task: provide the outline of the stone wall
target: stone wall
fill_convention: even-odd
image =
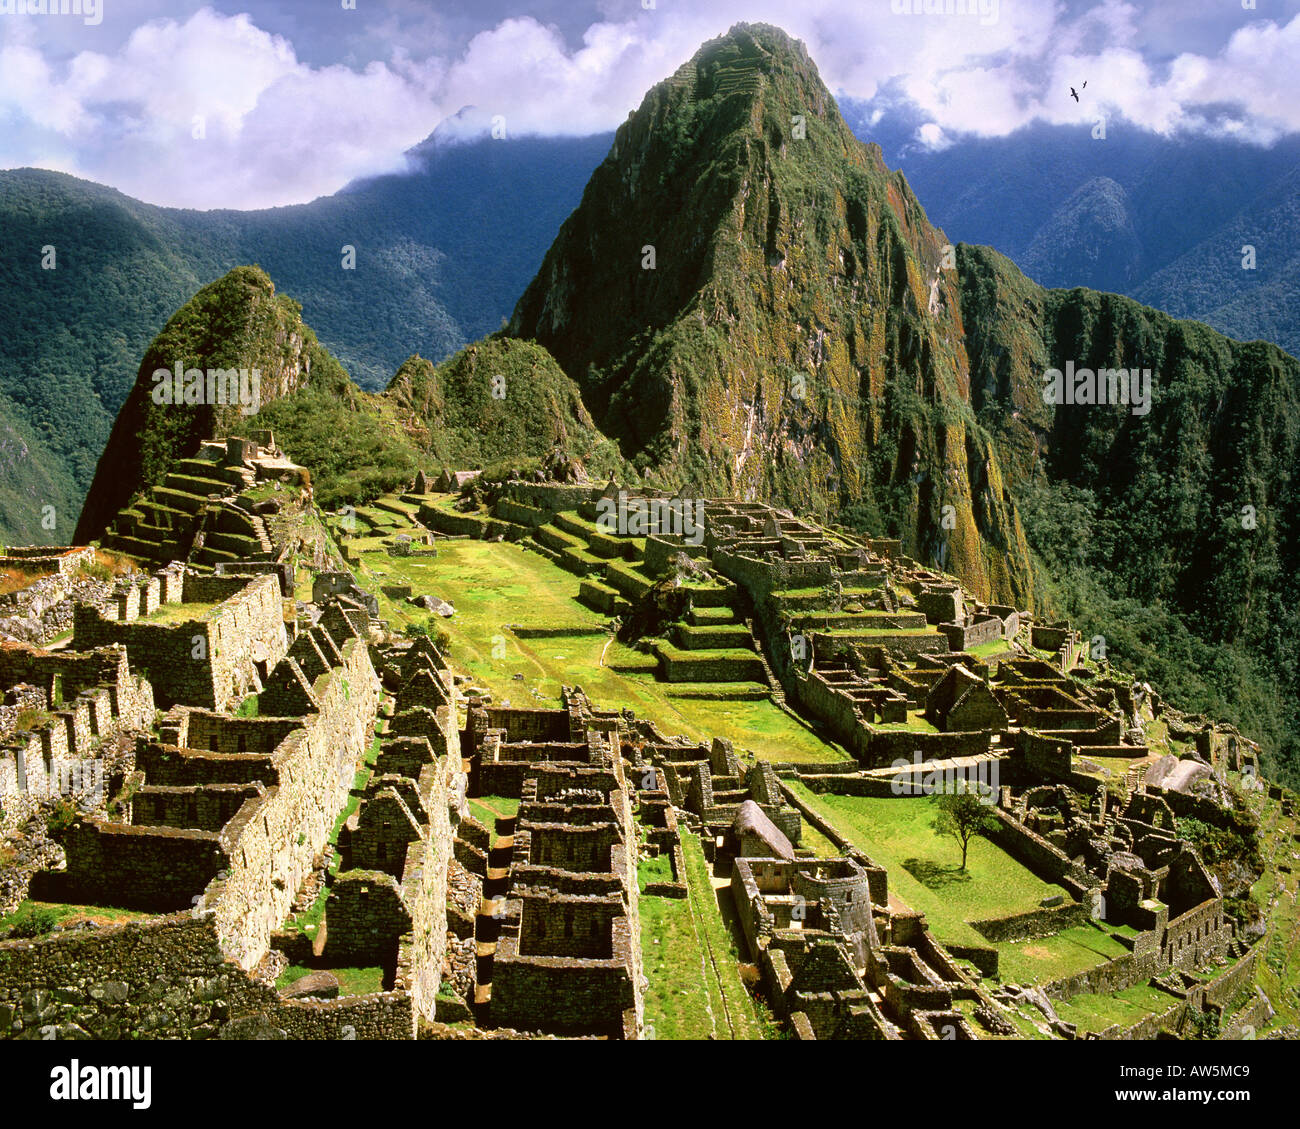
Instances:
[[[222,954],[212,921],[179,912],[167,917],[28,941],[0,942],[0,1039],[18,1037],[119,1039],[132,1036],[165,1039],[276,1037],[299,1039],[391,1039],[415,1037],[415,1017],[410,996],[398,993],[380,993],[334,1000],[284,1001],[273,988],[254,979]]]
[[[499,499],[495,507],[495,515],[504,520],[519,525],[534,528],[546,523],[550,516],[547,511],[506,496]]]
[[[402,884],[402,897],[411,915],[411,930],[399,946],[399,967],[404,971],[397,987],[405,987],[411,994],[415,1012],[427,1019],[435,1018],[447,942],[448,871],[451,859],[451,832],[445,790],[440,799],[435,795],[433,802],[434,813],[427,838],[408,849],[407,865]]]
[[[418,512],[418,520],[432,530],[452,536],[467,537],[475,539],[485,539],[499,536],[511,541],[520,540],[530,532],[528,527],[502,520],[488,519],[476,514],[464,514],[452,512],[441,507],[422,504]]]
[[[232,841],[231,864],[225,879],[219,878],[204,892],[202,907],[214,914],[224,951],[244,967],[252,968],[267,950],[271,934],[285,916],[314,859],[324,847],[371,740],[381,689],[364,642],[350,638],[342,645],[342,664],[319,682],[316,689],[320,710],[302,719],[302,728],[288,737],[278,754],[279,783],[239,828],[228,827]]]
[[[1146,981],[1161,971],[1158,950],[1153,943],[1135,947],[1134,951],[1087,970],[1051,982],[1041,987],[1050,1000],[1066,1000],[1078,994],[1112,994]]]
[[[865,756],[869,764],[888,765],[900,758],[910,761],[914,753],[919,752],[923,760],[976,756],[989,750],[992,733],[988,731],[973,731],[945,733],[872,728],[869,732],[865,747]]]
[[[582,503],[593,502],[601,496],[604,488],[598,485],[511,482],[508,487],[509,496],[522,504],[551,513],[578,508]]]
[[[32,577],[51,574],[68,575],[95,561],[95,551],[94,547],[10,546],[0,558],[0,570],[16,569]]]
[[[170,912],[192,905],[196,896],[230,863],[230,840],[220,832],[184,828],[124,825],[87,821],[69,828],[62,839],[67,859],[67,872],[48,872],[38,875],[31,892],[40,899],[104,905],[154,912]],[[257,806],[257,800],[247,800],[240,808],[246,819]]]
[[[113,644],[126,646],[133,667],[147,672],[160,708],[183,704],[218,710],[228,709],[260,685],[259,663],[265,672],[288,651],[277,577],[269,576],[253,578],[185,575],[183,603],[221,602],[204,618],[172,623],[152,623],[136,619],[123,619],[89,605],[78,605],[74,617],[74,648],[81,651]]]
[[[250,756],[260,775],[237,771],[251,761],[249,756],[215,754],[188,760],[216,774],[246,776],[247,780],[193,779],[157,781],[148,770],[173,754],[149,741],[139,763],[149,783],[170,787],[260,781],[267,787],[258,797],[245,801],[230,821],[214,832],[164,826],[123,826],[91,821],[72,828],[66,840],[67,872],[48,880],[64,887],[67,899],[166,912],[195,902],[214,915],[229,952],[245,967],[252,967],[266,951],[271,931],[276,928],[326,840],[368,743],[378,703],[378,684],[364,643],[350,639],[343,648],[343,664],[318,683],[320,712],[302,718],[271,754]],[[186,717],[182,711],[173,722],[178,734]],[[221,719],[202,718],[208,730]],[[223,740],[209,731],[208,741],[219,745]],[[263,724],[263,729],[277,733],[281,726]],[[247,724],[231,718],[234,729]]]
[[[500,942],[493,966],[492,1011],[502,1022],[527,1029],[544,1024],[549,1030],[586,1031],[602,1029],[609,1033],[625,1033],[624,1013],[635,1009],[635,994],[628,965],[619,958],[600,960],[555,956],[521,956],[513,946]]]
[[[380,966],[392,969],[397,962],[399,939],[412,929],[412,918],[402,898],[400,884],[393,876],[380,871],[350,870],[337,876],[332,884],[326,909],[327,936],[325,953],[330,962],[337,965]]]
[[[834,735],[855,757],[866,756],[867,735],[862,715],[857,711],[856,705],[848,696],[831,685],[814,670],[805,677],[798,678],[794,684],[798,701],[809,713],[830,725]]]
[[[34,688],[42,703],[50,703],[59,695],[66,705],[51,709],[50,720],[29,731],[9,733],[0,749],[0,832],[23,824],[43,801],[57,795],[78,795],[86,779],[95,787],[103,787],[103,762],[97,755],[103,741],[122,732],[151,726],[155,713],[152,686],[130,670],[124,648],[108,647],[84,654],[45,651],[14,643],[0,647],[0,687],[23,685]]]
[[[1084,868],[1077,866],[1064,852],[1001,809],[989,808],[996,820],[985,834],[988,839],[1024,865],[1042,880],[1055,883],[1070,881],[1076,884],[1095,885],[1095,881]]]
[[[835,577],[835,566],[830,560],[805,560],[761,559],[715,547],[710,555],[714,567],[723,575],[748,589],[756,599],[777,590],[792,588],[820,587],[830,584]]]
[[[1163,960],[1175,968],[1194,969],[1222,954],[1231,941],[1232,931],[1225,918],[1222,898],[1213,897],[1168,922],[1161,951]]]
[[[1018,941],[1053,936],[1065,929],[1087,922],[1090,917],[1089,905],[1071,902],[1057,907],[1046,907],[1004,917],[969,921],[970,926],[991,942]]]
[[[765,678],[762,662],[757,653],[738,653],[733,657],[700,658],[698,652],[662,649],[657,652],[661,670],[665,681],[679,683],[704,682],[762,682]]]

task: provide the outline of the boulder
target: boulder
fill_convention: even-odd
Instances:
[[[328,970],[317,970],[299,979],[280,993],[284,998],[293,999],[313,998],[334,999],[340,995],[340,985],[336,976]]]

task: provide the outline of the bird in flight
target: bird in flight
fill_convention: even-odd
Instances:
[[[1072,86],[1070,89],[1070,93],[1076,102],[1080,101],[1078,94]],[[1086,89],[1087,83],[1086,80],[1082,85],[1081,89]]]

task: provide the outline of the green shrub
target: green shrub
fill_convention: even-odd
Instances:
[[[55,910],[49,907],[41,907],[24,904],[9,918],[8,937],[18,939],[40,937],[52,932],[58,924],[59,916]]]
[[[75,805],[69,799],[61,799],[55,804],[47,817],[46,824],[48,834],[52,837],[57,837],[73,825],[78,820],[78,813]]]

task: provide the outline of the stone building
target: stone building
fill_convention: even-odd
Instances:
[[[272,576],[247,577],[204,575],[188,570],[164,569],[140,585],[124,585],[107,608],[79,604],[74,619],[73,648],[82,651],[117,643],[125,647],[135,668],[148,671],[159,707],[186,705],[222,711],[261,689],[263,680],[288,650],[278,578]]]
[[[927,695],[925,717],[940,730],[946,732],[978,730],[1004,732],[1008,724],[1007,714],[985,681],[960,664],[954,664]]]

